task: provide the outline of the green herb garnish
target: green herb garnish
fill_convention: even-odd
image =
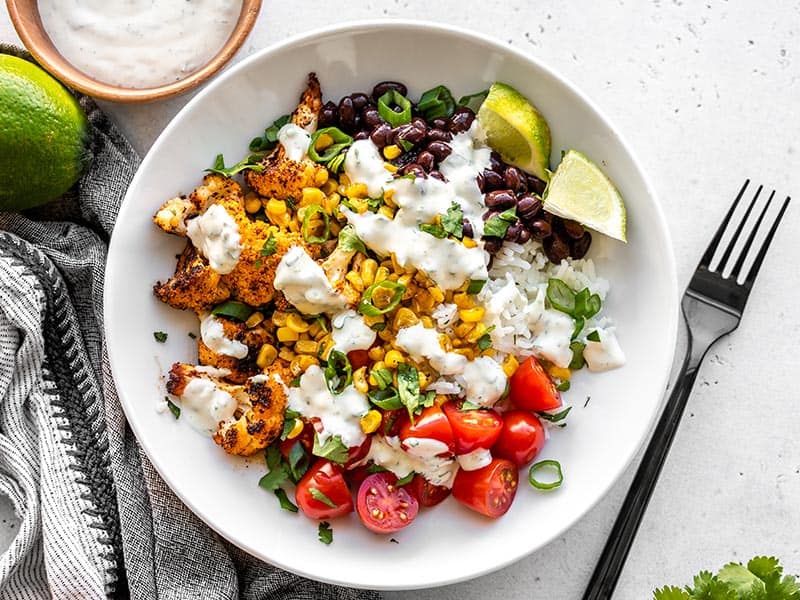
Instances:
[[[279,131],[282,127],[290,122],[291,116],[287,114],[282,116],[265,129],[264,136],[255,138],[250,142],[249,149],[253,152],[260,152],[272,150],[278,144],[278,135]]]
[[[313,487],[309,487],[309,492],[313,499],[319,501],[331,508],[336,508],[339,506],[334,502],[323,492],[317,488]]]
[[[285,510],[295,513],[299,510],[297,506],[290,501],[284,489],[282,488],[277,488],[273,490],[280,503],[280,507]]]
[[[419,227],[420,230],[433,236],[440,239],[446,238],[447,234],[442,226],[434,223],[435,224],[420,224]]]
[[[370,286],[363,292],[361,300],[358,306],[358,311],[363,315],[372,317],[388,313],[396,307],[400,302],[406,290],[406,286],[390,280],[384,280]],[[380,288],[385,288],[389,289],[393,292],[393,296],[390,302],[383,308],[376,307],[371,301],[375,291]]]
[[[246,321],[254,311],[253,308],[248,305],[238,301],[229,300],[214,307],[211,312],[215,316],[220,316],[242,322]]]
[[[378,110],[381,117],[393,127],[397,127],[409,123],[412,117],[411,102],[401,94],[395,90],[389,90],[378,98]]]
[[[340,230],[338,237],[338,245],[337,247],[344,251],[357,251],[366,254],[367,251],[364,242],[357,236],[354,228],[352,225],[348,224]]]
[[[436,118],[449,117],[453,115],[455,108],[455,102],[449,89],[442,84],[426,91],[422,94],[416,107],[418,111],[427,121],[431,121]]]
[[[562,483],[564,479],[561,464],[555,460],[543,460],[531,465],[529,472],[529,481],[532,486],[538,489],[547,490],[558,488]],[[541,481],[536,478],[536,473],[543,469],[550,470],[555,470],[556,479],[552,481]]]
[[[397,486],[402,486],[407,484],[411,482],[413,479],[416,473],[412,471],[407,474],[407,475],[403,477],[398,479],[395,484]]]
[[[572,409],[572,407],[570,406],[556,413],[538,412],[537,414],[540,418],[552,423],[557,423],[564,420]]]
[[[585,344],[577,341],[573,341],[570,345],[570,349],[572,350],[572,358],[570,364],[568,365],[569,369],[574,370],[578,370],[582,368],[585,364],[585,360],[583,356],[583,352],[585,348]]]
[[[394,387],[389,386],[384,389],[374,390],[370,390],[367,395],[369,401],[376,406],[386,411],[402,408],[403,404],[400,399],[398,392]]]
[[[328,215],[320,205],[316,204],[312,204],[305,209],[302,226],[302,234],[305,241],[309,243],[321,244],[328,240],[330,233],[330,220]],[[321,215],[323,223],[323,232],[319,235],[314,235],[311,228],[311,223],[312,219],[315,214]]]
[[[329,354],[326,366],[324,370],[324,375],[328,388],[333,394],[337,395],[343,392],[346,387],[352,382],[352,367],[346,354],[334,349]]]
[[[179,419],[181,412],[181,408],[170,400],[168,397],[165,397],[165,400],[170,411],[173,415],[175,419]]]
[[[318,537],[321,542],[327,545],[331,544],[333,540],[333,531],[328,521],[323,521],[319,523],[318,532]]]
[[[311,137],[308,150],[308,157],[315,162],[320,163],[329,163],[336,158],[353,143],[353,138],[336,127],[328,127],[317,130]],[[332,139],[334,143],[325,148],[321,154],[317,151],[316,146],[318,140],[321,135],[329,135]],[[337,170],[342,165],[337,164]]]
[[[595,330],[588,334],[586,339],[593,342],[599,342],[601,341],[600,336],[598,330]]]
[[[344,444],[339,436],[334,436],[327,439],[324,443],[320,445],[319,438],[316,434],[312,453],[316,456],[327,459],[338,464],[345,464],[349,459],[349,454],[348,449]]]
[[[487,220],[484,226],[484,231],[483,236],[492,237],[504,238],[508,228],[512,224],[516,222],[517,218],[515,206],[501,213],[493,216]]]
[[[153,334],[155,340],[160,343],[165,343],[168,338],[168,334],[166,332],[160,331],[154,331]]]
[[[489,93],[489,88],[475,93],[463,96],[459,99],[457,105],[460,107],[467,107],[476,112],[480,105]]]
[[[486,283],[486,280],[470,280],[469,284],[466,291],[469,294],[478,294],[482,290]]]
[[[417,369],[413,366],[406,363],[399,363],[397,367],[398,391],[400,402],[407,408],[409,415],[413,418],[414,413],[420,404],[420,398],[419,375]]]
[[[383,367],[379,369],[372,369],[370,374],[375,380],[380,390],[382,390],[386,388],[391,385],[393,381],[393,377],[391,371],[387,368]]]
[[[277,249],[277,240],[272,232],[265,241],[259,253],[259,257],[267,257],[271,256],[276,253]],[[255,268],[259,268],[262,263],[261,258],[259,258],[255,261],[254,266]]]
[[[204,171],[222,175],[228,177],[230,177],[244,170],[251,170],[257,172],[262,172],[265,167],[258,162],[263,158],[264,153],[252,153],[247,156],[231,167],[225,167],[224,162],[223,154],[218,154],[215,159],[213,165]]]
[[[463,238],[463,224],[464,216],[461,207],[455,202],[453,202],[444,215],[441,216],[441,225],[445,232],[455,237],[459,240]]]

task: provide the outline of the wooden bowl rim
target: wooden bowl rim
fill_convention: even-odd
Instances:
[[[6,0],[7,8],[12,22],[23,43],[40,64],[54,76],[69,87],[93,97],[123,103],[149,102],[184,93],[200,85],[220,70],[240,48],[252,30],[261,8],[262,0],[243,0],[241,13],[233,30],[222,48],[203,66],[181,80],[160,86],[148,88],[130,88],[108,84],[95,79],[78,69],[62,56],[45,31],[40,19],[36,0]]]

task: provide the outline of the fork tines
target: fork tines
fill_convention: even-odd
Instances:
[[[716,232],[698,266],[736,281],[741,279],[746,261],[751,254],[753,243],[762,228],[762,224],[776,193],[773,189],[753,225],[751,215],[762,193],[763,186],[758,187],[743,215],[735,224],[735,228],[719,260],[712,269],[712,260],[720,248],[725,233],[733,227],[731,221],[748,187],[750,180],[746,180],[725,218]],[[791,198],[786,197],[758,249],[757,253],[744,277],[742,284],[748,288],[752,286],[773,237]],[[736,261],[729,270],[731,258],[737,245],[739,245]],[[739,241],[747,226],[749,233],[743,244]]]

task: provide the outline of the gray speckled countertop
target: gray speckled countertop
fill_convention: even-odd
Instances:
[[[356,3],[299,3],[265,0],[262,16],[238,59],[288,35],[336,22],[375,17],[424,18],[479,30],[536,56],[568,77],[593,98],[632,144],[661,199],[674,242],[680,286],[684,287],[711,234],[746,176],[778,190],[780,194],[800,194],[800,3],[781,0],[697,1],[682,0],[514,1],[466,1],[372,0]],[[712,350],[701,372],[687,411],[614,598],[633,600],[649,598],[654,587],[667,583],[684,584],[701,568],[716,569],[729,560],[746,560],[757,552],[781,556],[789,572],[800,572],[800,404],[794,359],[800,328],[795,294],[800,288],[796,236],[800,228],[800,209],[792,206],[776,239],[739,329]],[[632,476],[632,469],[582,521],[542,550],[495,574],[438,590],[388,593],[389,599],[580,598]],[[185,97],[144,106],[106,106],[139,151],[145,152],[158,133],[189,98]],[[14,518],[0,499],[0,537],[7,539],[17,533]],[[0,18],[0,41],[17,41],[6,12]]]

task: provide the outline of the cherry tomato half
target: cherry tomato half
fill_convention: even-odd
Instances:
[[[442,407],[451,425],[455,440],[455,453],[459,455],[468,453],[479,448],[487,449],[492,447],[500,434],[503,424],[502,418],[494,410],[479,410],[461,411],[453,402],[447,402]]]
[[[445,447],[438,454],[452,454],[455,449],[455,444],[453,432],[450,422],[445,414],[439,406],[434,405],[424,409],[420,415],[415,418],[413,424],[410,419],[405,421],[401,427],[399,435],[404,448],[408,447],[406,442],[409,438],[435,440],[442,443]]]
[[[348,460],[344,466],[345,469],[349,469],[356,464],[365,458],[369,452],[372,440],[372,436],[367,436],[362,444],[358,446],[350,447],[348,450]]]
[[[504,423],[498,439],[492,449],[492,455],[512,460],[518,467],[528,463],[541,451],[546,438],[543,425],[540,419],[532,413],[525,411],[515,410],[504,413]]]
[[[466,506],[486,516],[494,518],[500,517],[507,512],[511,505],[517,492],[519,475],[517,466],[509,460],[495,457],[490,464],[480,469],[472,471],[459,470],[455,478],[452,490],[453,497]]]
[[[354,371],[364,366],[368,366],[371,362],[367,350],[360,349],[358,350],[353,350],[347,353],[348,362],[349,361],[353,371]]]
[[[430,507],[442,502],[446,497],[450,495],[450,489],[446,487],[433,484],[428,481],[424,476],[417,474],[406,487],[411,494],[415,497],[421,506]]]
[[[518,408],[535,412],[551,410],[561,406],[561,397],[552,380],[534,357],[528,357],[519,367],[510,380],[510,400]]]
[[[397,477],[391,473],[385,472],[379,472],[368,476],[362,483],[358,492],[356,505],[358,514],[364,525],[373,532],[384,534],[397,531],[409,525],[417,515],[419,507],[417,500],[404,488],[396,485]]]
[[[301,508],[304,514],[313,519],[330,519],[350,513],[353,509],[353,504],[350,492],[343,476],[341,467],[325,459],[320,459],[315,462],[298,483],[295,496],[297,505]]]

